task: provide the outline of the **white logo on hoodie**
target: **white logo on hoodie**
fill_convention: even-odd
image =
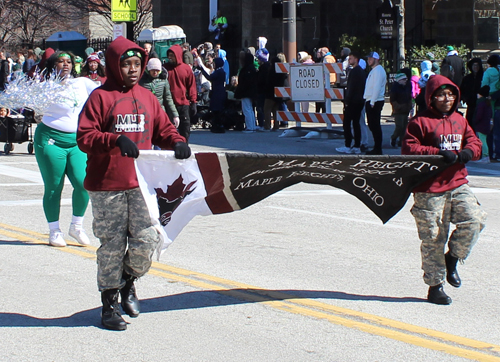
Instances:
[[[117,120],[115,124],[115,132],[144,132],[144,127],[145,121],[144,123],[145,116],[142,114],[128,114],[124,115],[118,114],[117,116]]]
[[[462,140],[462,135],[460,134],[450,134],[448,135],[441,135],[440,138],[440,146],[441,150],[454,150],[459,151],[461,150]]]

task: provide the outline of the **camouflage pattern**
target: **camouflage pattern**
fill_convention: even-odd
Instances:
[[[467,184],[465,184],[457,188],[443,193],[414,193],[415,202],[410,212],[415,218],[419,236],[422,242],[421,246],[422,268],[424,272],[423,278],[425,283],[431,286],[439,285],[445,280],[446,272],[444,249],[447,241],[451,255],[463,262],[469,255],[481,232],[485,226],[486,214],[481,208],[477,199]],[[450,222],[457,226],[449,237]]]
[[[152,225],[146,204],[139,188],[122,191],[109,191],[89,192],[92,203],[93,219],[93,233],[100,241],[101,245],[97,252],[97,261],[98,267],[97,280],[99,291],[116,288],[120,289],[126,284],[121,275],[123,271],[133,276],[140,277],[147,273],[150,268],[154,252],[160,239],[157,231]]]

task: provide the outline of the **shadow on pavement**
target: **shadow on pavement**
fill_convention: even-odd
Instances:
[[[218,291],[197,291],[141,300],[141,313],[167,312],[177,310],[183,310],[213,307],[292,299],[320,299],[391,302],[398,303],[417,302],[426,302],[425,299],[409,297],[396,297],[350,294],[342,292],[301,290],[278,290],[256,289],[229,289]],[[0,327],[62,327],[66,328],[81,327],[95,327],[100,328],[100,315],[101,307],[82,311],[69,316],[53,318],[39,318],[25,314],[13,313],[0,313]]]

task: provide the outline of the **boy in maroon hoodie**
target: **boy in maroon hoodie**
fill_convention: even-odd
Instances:
[[[183,62],[183,50],[181,46],[177,44],[171,47],[167,52],[168,62],[165,67],[166,67],[168,74],[168,80],[173,100],[179,114],[180,122],[178,129],[180,134],[188,141],[190,134],[190,112],[193,117],[196,113],[197,91],[195,78],[191,67]]]
[[[188,158],[191,153],[190,149],[168,118],[154,95],[148,90],[137,84],[142,75],[147,58],[146,51],[124,37],[119,37],[110,44],[106,54],[106,69],[107,79],[104,85],[92,92],[80,115],[77,139],[79,148],[88,155],[86,176],[84,184],[91,198],[93,210],[93,228],[95,236],[100,239],[101,245],[97,252],[98,273],[97,280],[103,306],[101,321],[105,328],[115,330],[125,330],[127,326],[121,315],[118,303],[119,294],[121,294],[121,304],[125,313],[132,317],[138,317],[140,310],[139,303],[135,291],[134,281],[148,272],[154,251],[159,241],[159,235],[152,225],[145,201],[140,191],[133,161],[139,156],[139,149],[150,150],[154,144],[164,149],[173,149],[177,159]]]
[[[427,83],[425,96],[427,108],[410,121],[402,145],[402,154],[425,155],[442,155],[445,161],[451,164],[446,170],[414,189],[414,205],[411,210],[416,222],[421,243],[422,268],[424,272],[423,280],[429,286],[428,301],[437,304],[449,304],[453,301],[443,290],[444,277],[453,287],[458,287],[462,284],[456,269],[457,260],[466,260],[485,225],[486,213],[481,209],[477,200],[468,185],[466,163],[480,158],[482,145],[465,118],[456,112],[460,99],[460,92],[457,86],[449,79],[440,75],[435,75],[430,77]],[[450,222],[457,226],[449,236]],[[447,242],[449,251],[444,255],[444,249]]]

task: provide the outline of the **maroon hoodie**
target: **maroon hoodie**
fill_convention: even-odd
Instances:
[[[144,49],[132,42],[122,37],[118,37],[110,45],[106,52],[106,69],[107,79],[105,84],[93,91],[80,114],[77,138],[79,148],[88,155],[87,170],[84,186],[88,191],[113,191],[126,190],[138,187],[138,183],[133,158],[122,156],[120,150],[116,145],[117,138],[121,135],[125,135],[136,143],[139,149],[150,150],[154,144],[166,149],[172,149],[177,142],[185,142],[184,137],[180,136],[168,118],[154,94],[137,84],[129,89],[124,84],[120,69],[120,57],[128,50],[134,49],[142,53],[143,72],[147,57]]]
[[[440,150],[450,150],[457,154],[465,148],[470,149],[473,153],[473,160],[480,159],[482,144],[477,137],[465,118],[460,114],[456,112],[460,99],[460,92],[457,86],[449,79],[440,75],[430,76],[427,83],[425,97],[428,109],[420,113],[409,122],[407,130],[402,142],[402,154],[413,155],[437,155]],[[448,191],[467,183],[467,170],[464,164],[457,161],[434,178],[415,188],[413,192],[423,192],[438,193]],[[444,85],[449,85],[455,88],[458,95],[454,103],[450,114],[443,114],[432,106],[432,96],[437,89]]]
[[[195,78],[191,67],[183,62],[183,48],[177,44],[171,47],[167,52],[173,52],[177,61],[177,65],[173,65],[167,62],[166,67],[168,74],[168,79],[173,100],[176,106],[188,105],[191,103],[195,103],[197,99],[197,91]]]

